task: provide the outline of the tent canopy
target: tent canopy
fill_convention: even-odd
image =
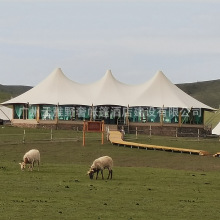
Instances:
[[[3,103],[3,105],[16,104],[23,104],[27,103],[32,104],[41,104],[64,105],[106,105],[113,105],[128,106],[132,107],[137,106],[171,107],[184,108],[201,108],[210,110],[214,110],[213,108],[204,104],[193,98],[181,90],[176,86],[164,75],[162,71],[158,71],[153,78],[143,84],[135,85],[128,85],[116,80],[109,69],[100,80],[89,84],[81,84],[73,81],[66,77],[60,68],[57,68],[45,79],[35,87],[17,97]]]
[[[0,106],[0,119],[6,121],[13,119],[12,118],[12,109],[4,106]]]
[[[204,104],[195,99],[184,92],[175,85],[164,75],[162,71],[158,71],[151,80],[147,81],[143,85],[139,86],[137,94],[131,105],[136,106],[144,106],[165,107],[170,107],[193,108],[197,108],[212,109],[211,107]]]
[[[212,134],[220,135],[220,121],[212,131]]]

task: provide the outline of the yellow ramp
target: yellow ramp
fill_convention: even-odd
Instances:
[[[116,144],[120,146],[120,145],[132,147],[130,148],[139,148],[153,150],[160,150],[174,152],[187,153],[192,154],[196,154],[204,156],[205,155],[209,155],[208,151],[190,149],[181,148],[169,147],[165,146],[161,146],[145,144],[138,143],[132,142],[130,142],[122,140],[122,136],[121,132],[117,131],[109,131],[109,140],[112,144]]]

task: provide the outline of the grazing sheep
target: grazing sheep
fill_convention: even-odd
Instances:
[[[38,170],[39,172],[40,158],[40,152],[38,150],[34,149],[31,150],[25,153],[25,155],[23,157],[23,162],[19,163],[21,167],[21,170],[24,170],[26,166],[26,164],[30,164],[29,166],[29,170],[31,170],[32,172],[34,165],[34,163],[37,162],[38,166]]]
[[[104,179],[103,175],[103,171],[104,169],[108,169],[109,171],[108,178],[106,179],[109,179],[109,176],[112,180],[112,173],[113,161],[111,157],[107,156],[103,156],[103,157],[98,158],[95,160],[94,160],[93,164],[92,164],[90,169],[87,174],[89,175],[90,179],[93,179],[94,173],[97,173],[96,178],[97,180],[99,171],[101,171],[102,177],[102,179]]]

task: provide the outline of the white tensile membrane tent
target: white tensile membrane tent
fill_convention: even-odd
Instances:
[[[49,76],[36,86],[28,91],[24,93],[19,96],[12,99],[1,104],[5,105],[17,103],[15,104],[27,104],[25,103],[34,104],[44,104],[57,105],[58,103],[63,104],[68,104],[73,103],[73,99],[76,104],[82,104],[79,102],[85,102],[83,99],[83,93],[80,92],[81,85],[77,83],[72,81],[65,76],[61,70],[62,69],[56,69],[56,70],[52,72]]]
[[[32,104],[30,105],[39,104],[62,105],[89,105],[87,106],[95,105],[113,105],[128,106],[132,107],[137,106],[150,106],[167,108],[165,107],[187,108],[189,109],[194,108],[210,110],[214,110],[212,107],[208,106],[188,95],[176,86],[164,75],[162,71],[158,71],[151,80],[139,85],[128,85],[116,80],[109,69],[100,80],[89,84],[81,84],[73,81],[66,77],[60,68],[57,68],[45,79],[35,87],[17,97],[2,103],[3,105],[18,104]]]
[[[219,122],[212,131],[212,134],[219,135],[220,135],[220,122]]]
[[[12,109],[4,106],[0,106],[0,120],[7,121],[11,121],[12,117]]]
[[[213,108],[202,103],[184,92],[175,85],[164,75],[162,71],[158,71],[153,77],[153,78],[141,85],[137,86],[138,91],[137,92],[131,105],[134,106],[147,106],[162,107],[189,108],[187,109],[196,108],[213,110]]]

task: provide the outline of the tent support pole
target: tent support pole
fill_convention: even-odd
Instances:
[[[40,105],[37,105],[37,109],[36,116],[37,123],[39,123],[40,115]]]
[[[181,111],[180,107],[178,113],[179,121],[178,119],[179,123],[179,127],[181,127]]]
[[[58,116],[59,106],[59,102],[56,107],[56,113],[55,118],[56,130],[58,129],[58,120],[59,120]]]
[[[160,114],[160,118],[161,128],[163,125],[163,114],[164,104],[163,107],[162,106]]]
[[[13,103],[12,108],[12,119],[14,119],[15,115],[15,105]]]

